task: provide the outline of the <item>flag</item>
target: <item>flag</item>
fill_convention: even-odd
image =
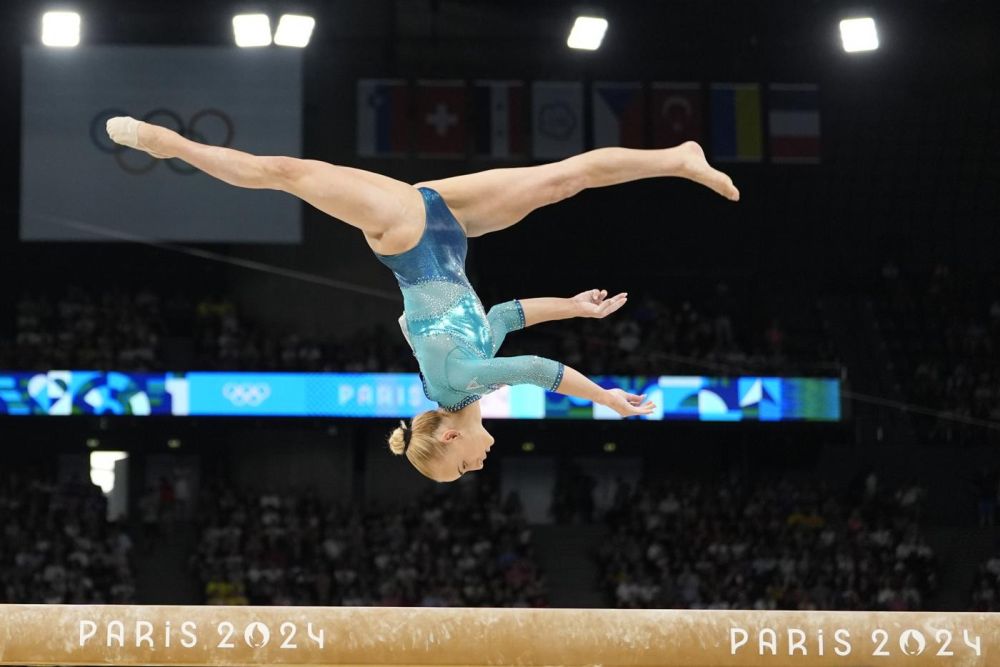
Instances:
[[[524,95],[524,84],[519,81],[491,81],[485,80],[475,82],[473,97],[475,120],[475,155],[501,159],[524,156],[525,152]]]
[[[532,108],[533,128],[533,157],[540,159],[558,159],[581,153],[583,149],[583,87],[581,82],[549,81],[533,82]]]
[[[722,83],[711,85],[711,141],[713,158],[722,161],[759,162],[762,158],[762,137],[760,99],[760,88],[758,84]]]
[[[409,90],[405,80],[361,79],[357,85],[357,153],[362,156],[401,156],[406,154],[409,148],[407,119],[409,111]]]
[[[592,89],[593,129],[593,143],[595,147],[620,146],[634,148],[645,148],[645,94],[640,82],[594,82]]]
[[[820,124],[818,98],[818,86],[811,84],[769,84],[769,109],[770,154],[772,162],[783,163],[820,163]]]
[[[690,140],[703,142],[704,95],[702,87],[700,83],[653,82],[650,99],[653,134],[653,148],[671,147]]]
[[[443,80],[418,80],[416,107],[416,146],[418,154],[423,157],[465,157],[467,141],[467,115],[466,88],[463,81]]]

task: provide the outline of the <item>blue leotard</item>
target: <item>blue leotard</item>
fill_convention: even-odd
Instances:
[[[450,412],[461,409],[502,385],[531,384],[553,390],[560,384],[564,371],[564,364],[537,356],[494,357],[507,333],[525,327],[524,312],[519,301],[515,300],[496,305],[487,314],[464,272],[467,244],[465,233],[439,193],[429,188],[419,188],[424,200],[426,220],[423,233],[416,247],[396,255],[375,255],[394,272],[403,295],[404,313],[401,324],[420,367],[425,395]]]

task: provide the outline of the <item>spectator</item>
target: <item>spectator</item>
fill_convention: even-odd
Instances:
[[[851,507],[841,496],[820,485],[783,479],[754,485],[735,477],[706,485],[695,482],[640,484],[630,496],[623,496],[606,518],[611,535],[597,553],[610,602],[620,607],[743,608],[766,609],[857,609],[918,610],[938,584],[934,555],[921,534],[916,519],[924,490],[912,484],[893,495],[877,495]]]
[[[353,508],[327,506],[311,495],[244,494],[222,486],[203,499],[201,537],[192,565],[204,585],[206,604],[414,605],[445,606],[542,606],[547,604],[545,582],[535,563],[531,540],[518,499],[510,497],[503,505],[486,482],[462,488],[468,495],[428,493],[417,502],[397,510],[380,509],[362,513]]]

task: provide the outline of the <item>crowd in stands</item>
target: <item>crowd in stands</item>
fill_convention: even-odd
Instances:
[[[135,590],[131,561],[132,541],[127,531],[106,519],[107,505],[100,488],[88,483],[56,483],[46,476],[19,473],[8,470],[0,474],[0,601],[7,603],[113,604],[134,602]]]
[[[413,370],[412,355],[401,334],[382,325],[337,340],[323,341],[295,332],[274,332],[247,320],[233,301],[226,299],[202,299],[195,307],[194,335],[197,339],[197,368],[220,370],[246,370],[319,372],[324,371],[359,372],[404,372]]]
[[[222,296],[167,296],[147,290],[88,290],[75,285],[57,296],[26,292],[16,303],[11,322],[0,323],[0,369],[41,370],[64,368],[146,371],[178,369],[292,371],[402,372],[416,369],[411,352],[392,321],[342,337],[308,336],[299,331],[282,329],[246,316],[233,299]],[[721,283],[698,297],[675,297],[650,292],[633,294],[627,307],[607,318],[557,322],[507,336],[501,355],[534,354],[554,358],[593,374],[740,374],[760,372],[794,374],[839,374],[838,357],[815,299],[787,297],[777,304],[759,304],[758,298]],[[881,285],[872,302],[877,324],[887,347],[888,372],[895,378],[902,400],[946,414],[945,419],[912,413],[920,438],[943,443],[975,443],[1000,439],[1000,429],[985,429],[969,420],[1000,421],[1000,370],[991,362],[1000,342],[1000,284],[940,265],[927,274],[903,272],[891,261],[882,268]]]
[[[6,368],[47,370],[69,368],[143,370],[161,366],[160,347],[164,326],[160,298],[145,290],[139,293],[108,291],[96,295],[71,287],[64,295],[56,299],[35,295],[25,295],[16,303],[13,339],[0,344],[0,359]]]
[[[1000,431],[966,423],[970,420],[1000,421],[1000,370],[993,361],[1000,345],[1000,283],[983,280],[940,264],[928,275],[906,275],[892,262],[887,262],[882,271],[882,288],[877,303],[878,322],[889,351],[891,367],[903,396],[916,405],[946,413],[947,419],[916,415],[914,419],[919,432],[929,441],[952,444],[977,444],[1000,441]]]
[[[59,368],[112,369],[131,371],[175,370],[181,366],[206,370],[401,372],[415,370],[411,352],[393,321],[338,339],[321,340],[293,331],[281,331],[246,317],[232,299],[212,296],[193,299],[176,295],[166,297],[148,290],[92,292],[73,286],[57,297],[26,294],[17,303],[12,337],[0,339],[0,367],[31,370]],[[666,371],[704,374],[794,370],[834,361],[835,355],[816,323],[822,319],[809,306],[801,313],[759,320],[755,310],[730,294],[728,285],[719,282],[713,295],[699,304],[689,299],[668,302],[647,294],[633,296],[629,306],[608,318],[551,324],[507,337],[502,355],[537,354],[585,368],[592,374],[615,373],[658,374]]]
[[[971,602],[969,611],[988,612],[1000,612],[1000,544],[991,556],[979,565],[971,593]]]
[[[363,511],[355,506],[329,506],[307,493],[298,495],[243,493],[222,485],[203,498],[200,513],[200,539],[192,566],[203,585],[208,604],[242,604],[386,606],[545,606],[547,602],[546,581],[534,561],[532,538],[516,495],[502,501],[483,478],[472,483],[456,485],[441,493],[429,492],[419,500],[397,509],[382,508]]]
[[[57,298],[27,294],[17,302],[12,337],[0,337],[0,368],[19,370],[80,369],[143,371],[194,369],[200,370],[394,372],[413,370],[412,356],[401,335],[382,326],[335,341],[322,341],[294,332],[271,331],[247,320],[232,300],[213,296],[194,300],[177,294],[166,298],[150,290],[131,291],[111,290],[95,293],[73,286]]]
[[[712,294],[699,302],[691,298],[665,299],[650,293],[631,295],[628,307],[607,318],[554,323],[536,331],[507,338],[504,354],[538,354],[561,360],[572,366],[587,368],[590,374],[658,374],[666,372],[689,374],[739,374],[757,372],[823,372],[837,374],[836,355],[825,334],[822,319],[814,302],[797,303],[795,313],[786,305],[784,317],[760,317],[761,304],[751,304],[731,294],[729,285],[720,281]]]
[[[919,610],[937,586],[937,566],[934,554],[921,533],[919,520],[923,491],[914,483],[891,493],[879,489],[876,477],[871,476],[853,493],[838,494],[822,484],[785,478],[754,484],[738,477],[704,483],[662,481],[621,487],[613,507],[605,517],[611,534],[598,553],[609,603],[619,607],[771,609]]]

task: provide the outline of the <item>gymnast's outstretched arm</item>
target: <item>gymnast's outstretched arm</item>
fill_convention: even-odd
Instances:
[[[627,293],[620,293],[607,299],[607,290],[591,289],[569,298],[554,298],[550,297],[526,299],[520,300],[525,316],[525,327],[539,323],[576,317],[604,318],[622,307],[627,302]]]
[[[556,361],[535,355],[518,356],[483,359],[464,357],[454,357],[447,361],[447,380],[454,390],[477,391],[492,385],[532,384],[554,392],[581,398],[609,407],[622,416],[646,415],[652,413],[654,406],[641,395],[630,394],[620,389],[604,389],[574,369]]]
[[[517,299],[493,306],[487,315],[493,335],[493,354],[495,355],[504,340],[507,333],[544,322],[579,317],[604,318],[620,308],[627,302],[627,293],[622,293],[607,299],[607,290],[591,289],[569,298],[548,297],[525,299]],[[407,332],[403,326],[404,336]]]
[[[631,394],[619,388],[605,389],[596,384],[574,369],[565,365],[562,380],[555,391],[562,394],[587,398],[595,403],[609,407],[623,417],[651,414],[656,406],[650,401],[645,401],[645,395],[639,395]]]

